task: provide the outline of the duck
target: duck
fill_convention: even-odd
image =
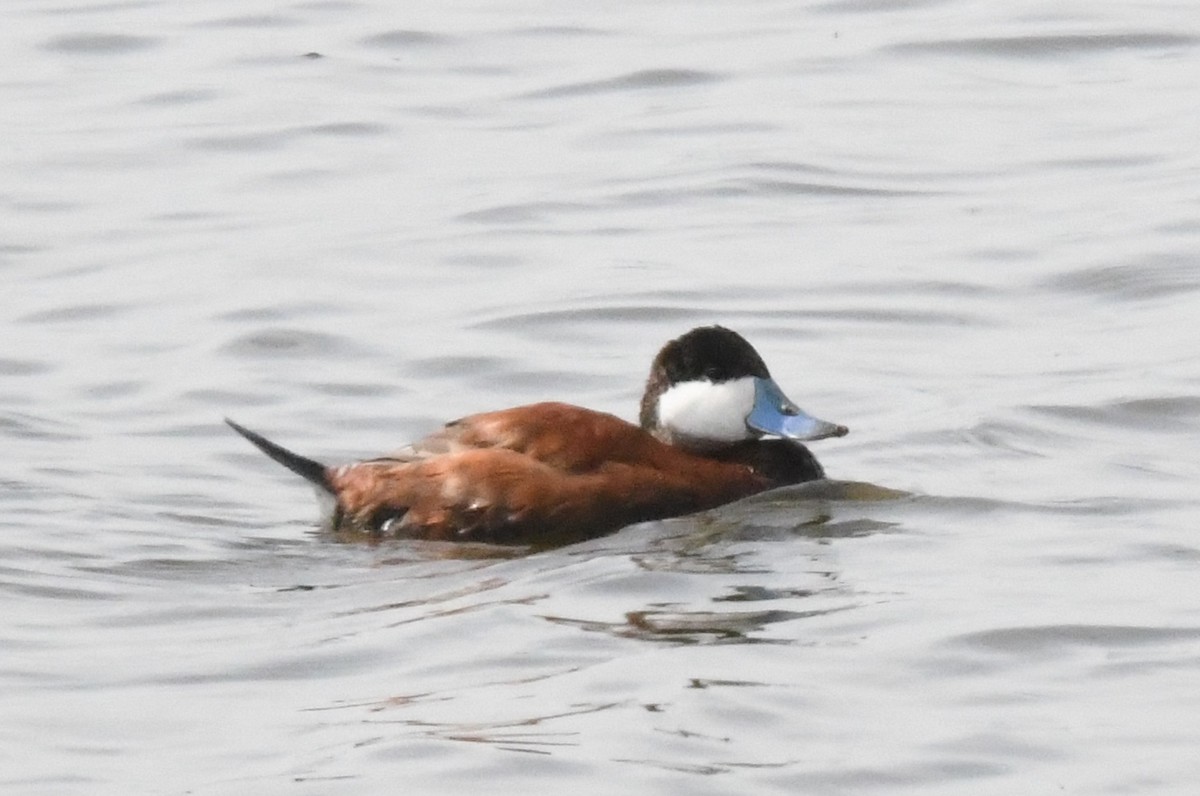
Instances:
[[[600,537],[632,524],[697,513],[774,488],[825,478],[823,467],[803,443],[848,434],[848,428],[807,414],[787,397],[754,347],[736,331],[717,325],[697,327],[666,343],[653,359],[635,424],[610,414],[560,402],[544,402],[470,415],[447,423],[433,434],[387,455],[332,467],[293,452],[227,418],[228,425],[273,460],[312,483],[332,504],[329,527],[378,539],[391,537],[547,548]]]

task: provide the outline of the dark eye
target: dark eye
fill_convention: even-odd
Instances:
[[[710,366],[704,370],[703,374],[706,379],[712,382],[716,382],[721,380],[721,373],[720,369],[714,366]]]

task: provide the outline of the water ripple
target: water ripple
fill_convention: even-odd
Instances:
[[[23,359],[16,359],[0,357],[0,375],[9,376],[28,376],[46,373],[54,369],[53,365],[47,362]]]
[[[399,29],[369,36],[360,40],[361,44],[371,47],[402,50],[414,47],[424,47],[445,46],[455,42],[455,38],[447,35],[421,30]]]
[[[1050,289],[1071,293],[1105,296],[1124,301],[1146,300],[1200,291],[1200,266],[1191,252],[1144,255],[1136,262],[1101,265],[1060,273],[1043,280],[1041,284]]]
[[[292,328],[274,328],[258,330],[240,335],[224,345],[222,351],[241,357],[255,358],[264,357],[272,359],[279,357],[312,358],[329,359],[362,353],[363,349],[352,337]]]
[[[392,129],[387,125],[368,122],[336,122],[312,126],[306,129],[312,134],[337,137],[359,137],[381,135],[387,133]]]
[[[205,21],[197,23],[196,27],[203,28],[239,28],[262,29],[293,27],[301,23],[294,18],[276,14],[251,14],[249,15],[224,17]]]
[[[469,328],[484,330],[516,330],[528,332],[550,328],[578,328],[581,323],[596,324],[658,321],[667,320],[695,321],[707,318],[711,313],[699,308],[688,308],[657,305],[631,305],[621,306],[610,304],[598,306],[559,310],[538,310],[508,313],[501,317],[473,322]]]
[[[189,105],[194,103],[213,102],[225,96],[223,92],[212,89],[200,89],[185,89],[152,93],[138,99],[135,104],[147,106],[158,106],[167,107]]]
[[[479,210],[466,212],[456,216],[454,220],[472,223],[486,223],[517,224],[548,221],[551,215],[564,212],[579,212],[591,209],[589,205],[578,203],[550,202],[531,202],[529,203],[500,205]]]
[[[150,49],[158,45],[162,40],[154,37],[109,33],[68,34],[54,38],[44,44],[43,48],[49,51],[68,54],[91,55],[124,55]]]
[[[1074,647],[1122,648],[1195,641],[1200,638],[1200,627],[1154,627],[1130,625],[1106,625],[1064,624],[1059,625],[1008,627],[964,634],[955,638],[954,643],[1010,654],[1055,653]]]
[[[21,322],[43,324],[74,323],[109,319],[125,313],[132,309],[131,305],[106,302],[100,302],[91,304],[70,304],[28,314],[18,319]]]
[[[900,52],[928,53],[955,56],[976,56],[1049,59],[1072,55],[1086,55],[1127,50],[1152,50],[1192,48],[1200,41],[1196,36],[1167,32],[1153,32],[1135,33],[1127,33],[963,38],[934,41],[898,43],[884,49]]]
[[[723,78],[717,73],[696,70],[680,69],[656,69],[637,71],[609,79],[571,83],[528,93],[523,97],[534,99],[551,99],[555,98],[584,96],[603,93],[633,90],[688,87],[716,83]]]
[[[1121,401],[1095,406],[1069,405],[1041,405],[1029,407],[1030,411],[1057,420],[1073,420],[1115,427],[1170,433],[1197,429],[1197,423],[1200,419],[1200,397],[1189,395],[1177,396],[1168,396]]]
[[[301,133],[295,129],[278,129],[276,130],[263,130],[251,132],[234,132],[194,138],[187,144],[197,149],[218,152],[256,152],[277,150]]]
[[[827,13],[856,13],[877,14],[883,12],[900,12],[940,5],[948,4],[951,0],[832,0],[813,6],[816,11]]]

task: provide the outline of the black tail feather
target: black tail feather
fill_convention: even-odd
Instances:
[[[274,443],[262,436],[244,427],[226,417],[225,422],[237,432],[248,440],[270,458],[331,494],[333,490],[328,478],[328,468],[319,462],[296,454]]]

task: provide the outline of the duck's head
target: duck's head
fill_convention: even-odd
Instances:
[[[640,426],[663,441],[692,450],[714,450],[768,435],[801,442],[845,435],[849,429],[808,415],[793,403],[771,377],[762,357],[742,336],[722,326],[699,327],[666,344],[654,359],[641,405]]]

